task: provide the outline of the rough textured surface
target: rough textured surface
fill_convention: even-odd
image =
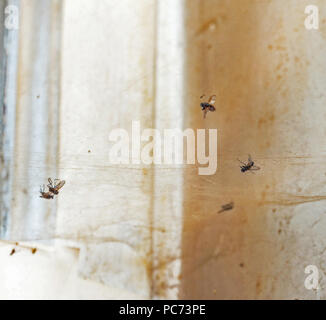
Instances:
[[[0,295],[0,299],[137,299],[138,295],[134,295],[126,290],[113,289],[98,282],[83,279],[78,276],[78,268],[79,250],[58,244],[52,247],[42,245],[39,243],[20,243],[18,246],[13,243],[2,243],[0,245],[1,266],[0,279],[1,286]],[[32,248],[37,248],[36,252],[32,254]],[[15,252],[12,256],[10,254],[15,247]]]
[[[319,31],[307,31],[304,26],[304,9],[309,1],[255,1],[251,0],[237,1],[210,1],[187,1],[187,91],[189,108],[188,123],[193,127],[218,128],[220,149],[219,169],[216,175],[209,177],[186,175],[183,247],[183,276],[180,298],[255,299],[316,298],[315,293],[305,289],[304,282],[306,275],[303,271],[307,265],[314,264],[319,268],[323,289],[326,241],[322,231],[325,223],[323,206],[325,198],[324,130],[325,110],[325,53],[326,9],[324,0],[313,2],[320,7],[321,22]],[[203,93],[217,93],[217,113],[209,115],[204,123],[200,113],[196,113],[198,96]],[[254,174],[244,174],[240,172],[237,157],[245,161],[249,152],[262,169]],[[217,208],[233,199],[235,204],[234,210],[218,215]]]
[[[37,0],[20,1],[20,15],[19,30],[9,32],[19,32],[19,54],[17,58],[17,70],[9,69],[17,72],[17,87],[14,88],[15,102],[14,124],[10,133],[10,143],[14,145],[12,150],[8,147],[7,153],[13,152],[13,156],[10,160],[12,168],[11,187],[9,196],[10,206],[10,222],[6,231],[7,239],[16,240],[25,240],[50,239],[54,238],[56,208],[55,203],[45,202],[38,197],[40,184],[46,184],[48,176],[57,176],[58,111],[59,97],[59,75],[60,61],[59,56],[60,48],[61,12],[60,1],[54,0],[41,1]],[[14,107],[11,103],[10,108]]]
[[[323,0],[313,2],[320,8],[320,30],[311,32],[304,28],[304,8],[311,2],[303,0],[228,0],[161,1],[105,0],[98,1],[78,0],[61,1],[23,0],[20,48],[17,99],[14,193],[11,205],[11,239],[56,240],[51,243],[0,243],[0,298],[120,298],[295,299],[325,298],[325,212],[323,204],[326,198],[324,183],[326,172],[324,144],[325,101],[326,6]],[[141,128],[217,128],[219,148],[218,172],[212,176],[199,176],[193,166],[171,169],[148,166],[114,166],[109,164],[109,131],[118,127],[131,131],[131,120],[141,120]],[[37,200],[38,185],[53,174],[67,181],[56,203]],[[304,288],[305,267],[312,264],[319,268],[321,293],[310,291]],[[203,94],[217,94],[216,111],[203,120],[198,98]],[[261,170],[253,174],[240,172],[237,158],[246,161],[249,152]],[[231,201],[236,205],[233,210],[218,214],[219,207]],[[34,247],[39,248],[34,255],[30,250]],[[61,60],[57,55],[61,45]],[[17,253],[9,255],[14,247]]]
[[[110,131],[116,128],[122,128],[131,132],[131,120],[140,120],[142,127],[152,127],[154,71],[155,8],[153,0],[136,2],[131,0],[94,2],[86,0],[65,1],[63,25],[60,139],[60,149],[59,162],[60,176],[67,181],[64,192],[58,201],[57,236],[85,244],[82,250],[83,257],[80,261],[79,271],[82,276],[115,287],[126,288],[140,296],[149,298],[151,293],[151,251],[152,175],[150,167],[130,166],[115,166],[109,163],[109,151],[112,144],[109,140]]]

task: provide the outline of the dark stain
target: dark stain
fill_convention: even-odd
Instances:
[[[209,20],[202,24],[196,33],[196,37],[197,36],[205,32],[210,29],[212,30],[216,28],[216,18],[213,18]]]
[[[266,125],[270,123],[273,123],[275,121],[275,117],[274,113],[271,113],[263,117],[261,117],[258,121],[258,128],[262,128],[261,127]]]
[[[260,275],[256,281],[256,294],[259,295],[262,289],[262,285],[261,278]]]

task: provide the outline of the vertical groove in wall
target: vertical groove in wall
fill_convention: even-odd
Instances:
[[[56,236],[81,244],[79,271],[83,277],[132,292],[144,298],[150,297],[151,275],[151,250],[152,180],[153,170],[148,166],[141,167],[113,165],[108,154],[113,143],[108,140],[109,134],[117,128],[124,128],[130,133],[132,120],[140,120],[142,125],[150,129],[153,125],[153,74],[154,6],[155,0],[137,1],[130,0],[114,2],[109,0],[95,2],[75,0],[64,2],[61,92],[60,145],[60,177],[68,181],[58,201]],[[129,22],[121,23],[121,16]]]
[[[58,85],[57,90],[57,112],[56,110],[57,118],[56,127],[57,132],[56,151],[56,162],[57,174],[60,175],[60,151],[61,153],[60,143],[61,137],[60,132],[61,102],[62,78],[62,43],[64,28],[63,19],[64,21],[64,16],[65,0],[58,0],[56,3],[56,12],[58,12],[59,10],[57,24],[59,30],[57,34],[57,43],[58,47],[57,58],[58,59],[57,64],[57,81]],[[60,176],[57,177],[60,178]]]
[[[33,1],[21,1],[20,42],[17,79],[18,86],[15,95],[17,99],[17,109],[15,121],[15,149],[13,181],[13,185],[15,192],[11,200],[11,210],[10,215],[11,219],[10,238],[14,240],[45,240],[52,239],[55,228],[56,205],[54,201],[49,202],[39,198],[39,184],[47,184],[47,177],[56,178],[57,170],[57,153],[59,86],[59,65],[61,18],[61,5],[57,0]]]
[[[48,86],[47,93],[49,97],[48,111],[48,132],[49,140],[47,145],[46,158],[46,163],[51,164],[48,170],[47,176],[52,177],[52,179],[61,178],[58,166],[59,166],[60,128],[59,120],[60,118],[60,103],[61,81],[61,49],[63,0],[51,0],[50,9],[50,13],[51,21],[49,29],[50,33],[50,43],[48,73],[51,85]],[[57,200],[55,204],[50,210],[49,213],[52,220],[48,225],[53,228],[52,233],[54,236],[56,222]]]
[[[152,293],[152,298],[177,299],[181,260],[180,256],[183,207],[183,168],[174,164],[168,165],[155,165],[154,174],[153,239],[153,253],[152,274],[153,278]],[[184,0],[163,0],[157,2],[157,9],[156,70],[155,115],[155,128],[159,130],[163,138],[165,129],[183,129],[184,105],[183,101],[184,95],[183,91],[184,83],[183,71],[184,61],[184,26],[183,22]]]
[[[149,298],[152,299],[154,295],[154,281],[155,281],[153,272],[154,256],[153,241],[154,243],[154,210],[155,202],[154,198],[155,194],[155,167],[153,163],[152,165],[151,188],[152,192],[151,196],[150,213],[150,233],[151,231],[150,240],[150,275],[149,273],[150,281],[150,289]],[[158,33],[157,35],[158,29],[158,15],[159,17],[158,9],[158,5],[157,1],[154,1],[154,20],[153,24],[155,29],[153,35],[154,35],[153,40],[154,45],[153,54],[153,80],[154,78],[152,97],[153,97],[152,120],[152,125],[156,124],[156,90],[157,82],[156,84],[157,72],[157,49]]]
[[[4,124],[5,110],[4,96],[5,80],[5,75],[6,57],[4,49],[4,41],[5,43],[4,35],[5,31],[4,24],[5,17],[4,14],[4,10],[6,3],[4,1],[0,3],[0,105],[0,166],[0,177],[1,181],[0,198],[0,236],[2,236],[6,228],[7,209],[5,206],[3,198],[5,191],[5,185],[7,185],[7,174],[4,167],[5,165],[3,145]]]
[[[19,12],[20,0],[9,0],[1,2],[0,9],[0,60],[0,89],[1,87],[0,98],[1,109],[0,116],[0,172],[1,176],[0,203],[0,239],[7,239],[10,227],[10,216],[12,192],[13,166],[14,141],[15,137],[15,124],[16,102],[16,79],[18,48],[18,41],[19,31],[15,29],[9,29],[5,28],[5,22],[6,16],[4,12],[5,8],[9,5],[13,5],[17,7]]]
[[[265,98],[264,93],[268,91],[260,86],[265,82],[272,83],[272,76],[267,67],[271,63],[264,51],[268,44],[261,44],[268,36],[261,37],[264,26],[260,19],[262,12],[267,12],[268,4],[257,1],[245,0],[240,3],[236,0],[228,1],[210,0],[212,1],[188,1],[187,12],[187,37],[188,41],[187,56],[187,99],[192,116],[189,120],[193,127],[218,128],[219,161],[216,174],[207,177],[187,175],[187,182],[191,186],[185,194],[185,220],[183,234],[183,253],[187,258],[187,263],[183,264],[183,276],[180,299],[246,299],[254,297],[255,293],[250,283],[257,283],[257,288],[262,287],[263,280],[260,263],[271,258],[271,254],[267,245],[265,251],[255,256],[252,252],[261,250],[259,246],[246,247],[247,242],[256,237],[255,228],[260,230],[269,229],[265,218],[268,214],[268,210],[260,205],[257,199],[267,186],[273,190],[272,177],[266,168],[263,173],[244,175],[240,172],[237,158],[247,158],[249,152],[263,168],[260,156],[269,152],[268,143],[272,144],[273,130],[273,123],[264,124],[264,130],[257,127],[259,112],[266,117],[273,112],[274,104],[267,104],[272,97]],[[209,114],[204,121],[199,108],[199,98],[201,94],[217,94],[216,112]],[[236,204],[234,210],[221,214],[217,214],[221,206],[232,201]],[[244,276],[246,271],[250,276]],[[245,282],[251,277],[251,282]]]
[[[6,57],[4,49],[4,41],[5,43],[4,34],[5,33],[4,22],[5,18],[4,13],[4,9],[7,2],[1,2],[0,5],[0,105],[0,151],[0,172],[1,184],[2,186],[0,190],[0,236],[2,236],[6,227],[6,222],[7,210],[3,201],[3,197],[5,190],[4,185],[8,183],[6,183],[7,177],[4,166],[5,166],[4,154],[3,145],[4,121],[5,113],[4,92],[5,84],[5,75]]]

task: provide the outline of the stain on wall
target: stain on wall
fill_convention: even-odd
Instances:
[[[320,184],[325,180],[324,174],[322,138],[324,132],[317,126],[322,124],[315,116],[324,118],[324,98],[319,98],[325,88],[325,77],[320,70],[326,66],[321,57],[325,52],[324,31],[316,32],[306,30],[304,25],[306,1],[261,1],[249,0],[211,1],[187,1],[186,13],[187,46],[186,81],[187,103],[190,110],[186,124],[194,128],[218,128],[219,155],[218,170],[214,176],[197,176],[186,174],[186,184],[184,190],[183,268],[180,299],[276,299],[301,297],[314,298],[314,293],[303,288],[305,266],[319,259],[319,267],[322,268],[322,256],[317,254],[314,242],[318,236],[305,223],[318,217],[322,219],[321,202],[326,194]],[[217,94],[216,111],[203,120],[199,105],[199,97],[203,94]],[[238,158],[245,162],[249,154],[261,169],[253,174],[240,172]],[[220,206],[233,200],[235,205],[234,210],[217,215]],[[300,196],[312,200],[306,205],[301,205]],[[325,13],[325,3],[317,1],[321,11]],[[320,178],[311,175],[310,170],[318,170]],[[324,249],[326,244],[324,240],[318,245]]]

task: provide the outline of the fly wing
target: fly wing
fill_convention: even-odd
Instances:
[[[52,187],[53,186],[53,182],[51,178],[48,178],[49,185],[47,185]]]
[[[61,189],[64,185],[65,184],[65,180],[63,180],[59,182],[56,186],[56,190],[57,190]]]
[[[209,99],[208,103],[212,105],[215,103],[216,99],[216,95],[212,95]]]
[[[224,206],[225,210],[229,210],[233,209],[233,203],[229,203],[225,205]]]
[[[249,169],[252,170],[260,170],[260,167],[259,167],[255,165],[254,165]]]
[[[242,161],[238,159],[237,160],[245,166],[248,165]]]

